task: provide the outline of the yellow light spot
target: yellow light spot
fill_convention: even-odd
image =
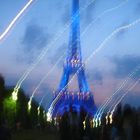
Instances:
[[[28,110],[30,113],[31,109],[31,104],[32,100],[31,99],[28,103]]]
[[[105,119],[106,117],[106,126],[108,123],[108,115],[106,115]]]
[[[38,117],[40,114],[40,107],[37,108],[38,113]]]
[[[101,126],[101,117],[99,117],[99,126]]]
[[[98,119],[95,119],[96,125],[95,123],[95,127],[98,127]]]
[[[85,120],[84,122],[83,120],[84,129],[85,131],[86,125]]]
[[[12,100],[17,101],[17,91],[14,90],[12,93]]]
[[[47,114],[47,121],[50,122],[52,121],[52,117],[50,113],[48,111]]]
[[[112,116],[112,112],[109,116],[110,120],[110,124],[112,124],[113,120]]]
[[[94,117],[93,120],[93,128],[94,128],[96,123]]]

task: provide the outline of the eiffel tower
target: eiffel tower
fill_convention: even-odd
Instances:
[[[72,20],[69,44],[68,49],[68,54],[66,59],[64,63],[63,73],[58,90],[55,93],[54,101],[55,99],[56,101],[56,102],[53,106],[53,113],[52,111],[53,116],[57,116],[57,114],[62,115],[66,109],[69,110],[69,106],[72,105],[77,111],[81,111],[80,110],[81,105],[86,111],[89,114],[93,116],[95,112],[96,108],[95,104],[94,103],[93,93],[91,92],[90,91],[87,83],[84,69],[84,65],[82,62],[81,48],[80,41],[80,21],[79,4],[79,0],[73,0],[72,3],[72,13],[71,20]],[[79,87],[79,91],[74,91],[76,92],[70,91],[68,89],[68,85],[70,78],[70,76],[74,76],[72,75],[76,75],[77,77]],[[58,99],[58,94],[61,94],[61,97],[60,95]],[[57,97],[57,101],[56,99]]]

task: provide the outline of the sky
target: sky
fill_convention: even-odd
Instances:
[[[23,81],[22,87],[28,97],[30,96],[42,78],[51,70],[51,71],[48,75],[46,79],[38,90],[35,95],[35,99],[39,102],[44,95],[46,95],[42,105],[48,107],[52,100],[54,91],[58,89],[63,70],[63,63],[66,56],[63,57],[53,70],[52,69],[58,59],[67,51],[69,40],[70,26],[67,26],[64,33],[60,36],[60,32],[63,31],[65,26],[70,24],[72,0],[63,1],[61,0],[35,0],[33,3],[25,12],[16,23],[12,29],[4,39],[0,43],[0,72],[5,78],[7,86],[14,86],[22,75],[37,58],[43,49],[48,47],[48,51],[43,59],[30,74],[24,82]],[[92,57],[85,65],[85,71],[90,90],[93,92],[96,105],[99,106],[118,89],[123,81],[127,78],[129,74],[133,72],[140,63],[140,43],[139,39],[140,35],[140,23],[139,23],[129,29],[122,30],[113,36],[104,46],[101,50]],[[80,0],[80,22],[81,42],[81,46],[83,62],[87,59],[114,30],[120,27],[131,23],[140,18],[140,0],[134,0]],[[20,10],[29,0],[0,0],[0,35],[1,35],[10,22],[17,14]],[[128,103],[135,107],[140,106],[140,92],[139,83],[133,90],[132,89],[124,99],[122,103]],[[122,90],[117,94],[120,96],[132,85],[140,78],[140,70],[138,70]],[[122,3],[124,3],[122,6],[104,14],[104,15],[100,17],[94,22],[93,21],[106,10],[116,7]],[[69,88],[76,91],[78,88],[75,83],[76,77]],[[50,43],[59,35],[59,39],[50,46]],[[84,7],[89,3],[90,3],[85,9]],[[90,23],[91,27],[87,28]]]

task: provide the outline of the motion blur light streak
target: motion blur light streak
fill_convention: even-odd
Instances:
[[[34,1],[35,0],[29,0],[28,2],[21,10],[11,22],[8,26],[0,36],[0,42],[3,38],[4,40],[4,38],[9,32],[16,23],[18,20],[29,7]]]
[[[47,53],[49,46],[48,48],[43,50],[41,54],[37,60],[36,63],[35,63],[31,66],[32,67],[28,69],[23,75],[17,83],[17,84],[14,90],[13,94],[17,94],[18,93],[18,89],[22,86],[21,85],[23,82],[27,77],[30,73],[35,67],[43,58],[46,54],[46,51]],[[128,0],[126,0],[126,1],[113,8],[106,10],[100,15],[90,24],[89,24],[85,30],[82,34],[83,36],[87,30],[91,25],[92,24],[99,18],[100,18],[105,14],[108,12],[110,12],[116,9],[117,9],[125,4]],[[55,41],[57,41],[57,40],[62,34],[63,33],[64,33],[66,29],[70,26],[71,22],[69,25],[68,23],[62,32],[57,35],[59,36],[55,38],[57,39],[53,41],[51,46],[52,46]],[[87,7],[93,2],[95,1],[93,1],[91,2],[85,6],[82,10],[83,10]],[[39,84],[39,88],[40,86],[42,83],[42,82]],[[75,16],[73,20],[77,19],[76,18]],[[45,80],[41,80],[43,81]],[[32,96],[31,98],[33,98]],[[38,90],[38,87],[37,88]]]
[[[100,18],[105,14],[112,11],[117,9],[124,5],[128,0],[127,0],[123,2],[117,6],[116,6],[113,8],[108,9],[103,12],[103,13],[98,16],[96,16],[98,17],[94,19],[86,28],[86,30],[85,28],[83,33],[82,31],[81,37],[85,34],[89,27],[95,22],[96,22],[97,19]],[[71,81],[70,80],[70,82],[71,82]]]
[[[50,113],[48,112],[46,112],[47,122],[52,122],[52,117]],[[45,111],[47,107],[47,106],[47,102],[44,108]]]
[[[41,59],[38,59],[37,63],[34,65],[35,64],[32,65],[33,67],[30,68],[25,72],[17,83],[16,88],[15,86],[14,90],[13,94],[17,94],[18,93],[18,89],[19,89],[22,83],[27,77],[37,64],[39,63],[46,53],[44,55],[44,52],[47,52],[48,49],[46,49],[41,53],[42,55],[43,56],[39,58]],[[117,6],[113,8],[105,10],[105,11],[94,20],[93,21],[92,23],[87,26],[85,30],[82,34],[83,35],[84,35],[88,28],[99,18],[100,18],[105,14],[112,11],[117,9],[124,5],[128,0],[127,0],[123,2]],[[68,27],[68,25],[69,27],[71,23],[69,24],[67,24],[63,31],[57,35],[59,35],[59,36],[55,38],[57,39],[53,41],[56,41],[62,34],[62,33],[66,32],[65,31]],[[91,1],[90,3],[85,6],[82,10],[86,9],[86,7],[87,7],[93,2],[95,1]],[[76,17],[75,16],[73,20],[75,20]],[[30,1],[32,2],[34,0]]]
[[[28,111],[30,114],[31,108],[31,104],[32,102],[31,99],[28,103]]]
[[[40,114],[40,106],[37,108],[37,113],[39,117]]]
[[[17,94],[19,89],[20,89],[21,85],[23,82],[32,71],[39,63],[44,57],[49,49],[51,48],[51,50],[53,45],[54,47],[54,44],[62,35],[66,30],[72,23],[73,21],[74,23],[74,21],[78,15],[78,14],[73,18],[72,22],[65,24],[64,29],[63,27],[63,31],[62,29],[59,33],[58,32],[55,38],[53,40],[48,47],[43,49],[40,54],[37,58],[35,62],[29,67],[21,77],[17,83],[15,87],[13,92],[11,93],[13,94]],[[85,6],[82,10],[82,11],[86,9],[89,5],[95,1],[96,0],[94,0],[90,2],[86,5]]]
[[[112,124],[113,120],[113,117],[112,116],[114,115],[110,114],[109,117],[110,122],[108,123]]]
[[[65,53],[57,60],[57,61],[46,75],[44,76],[36,87],[31,96],[31,98],[33,98],[36,92],[39,88],[41,85],[46,79],[49,75],[56,67],[63,57],[64,57]]]
[[[116,101],[114,107],[112,105],[111,107],[107,113],[106,118],[105,116],[106,120],[106,124],[110,123],[111,125],[113,121],[113,114],[117,106],[123,99],[127,94],[129,92],[137,85],[140,80],[139,78],[125,93],[117,100]],[[99,124],[100,126],[100,122],[102,115],[103,114],[98,114],[101,115],[95,118],[96,120],[97,118],[97,124],[98,122],[99,119]],[[108,119],[109,117],[109,121],[108,123]],[[99,125],[97,125],[97,126],[98,126]]]
[[[50,70],[41,80],[34,90],[30,98],[29,103],[30,104],[31,104],[32,101],[36,92],[40,87],[43,82],[44,82],[49,75],[56,67],[63,57],[64,57],[65,53],[57,60],[57,62],[55,64]],[[29,105],[29,106],[30,106],[30,105]]]
[[[47,95],[44,95],[41,99],[39,103],[39,106],[37,107],[41,107],[41,105],[43,101]]]
[[[93,52],[90,56],[86,59],[85,64],[89,61],[90,61],[91,58],[103,48],[104,48],[107,42],[111,39],[112,39],[112,37],[121,31],[125,29],[128,29],[134,26],[140,22],[140,18],[131,23],[120,27],[118,28],[114,31],[108,36],[106,37],[104,41],[100,44],[98,48],[94,51]],[[50,109],[53,109],[55,104],[56,104],[57,101],[60,97],[63,90],[65,90],[66,87],[71,83],[74,78],[78,73],[83,66],[83,64],[77,71],[66,86],[65,85],[64,89],[61,90],[55,99],[52,103],[48,111],[49,111],[51,115],[52,113],[53,110]]]
[[[140,65],[139,65],[134,69],[135,70],[131,72],[128,76],[122,83],[118,89],[106,100],[104,104],[101,104],[103,105],[99,108],[97,114],[96,112],[97,116],[96,114],[97,119],[101,118],[103,113],[105,109],[109,104],[112,100],[115,95],[119,93],[119,91],[125,87],[125,86],[129,81],[137,72],[140,68]],[[110,113],[110,109],[113,108],[111,107],[115,105],[112,103],[112,105],[107,113],[108,115]]]
[[[12,99],[13,101],[17,101],[17,94],[13,92],[12,95]]]
[[[122,95],[115,105],[111,112],[111,115],[112,117],[115,110],[118,105],[124,98],[135,86],[139,83],[140,79],[140,78],[126,91],[123,95]]]
[[[89,29],[92,24],[96,22],[96,21],[107,13],[111,12],[115,10],[116,10],[121,7],[129,1],[127,0],[125,0],[125,1],[119,4],[119,5],[112,8],[108,9],[103,12],[92,21],[86,28],[83,33],[83,34]]]
[[[136,70],[131,74],[134,74],[129,76],[132,76],[128,78],[130,79],[131,78],[135,78],[133,77],[135,73],[136,74],[140,67],[140,65],[136,68],[138,69],[134,69]],[[115,101],[114,100],[114,104],[113,102],[109,109],[108,113],[110,113],[113,107],[114,106],[116,105],[114,105]],[[117,99],[116,100],[117,102]]]

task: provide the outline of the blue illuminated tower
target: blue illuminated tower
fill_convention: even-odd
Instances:
[[[72,3],[72,7],[71,26],[70,37],[69,41],[68,52],[64,65],[63,73],[59,88],[55,93],[54,101],[55,99],[56,101],[56,102],[53,107],[53,116],[56,116],[58,113],[59,115],[63,114],[64,110],[69,109],[69,106],[72,105],[78,111],[79,111],[81,106],[91,115],[93,116],[95,112],[96,108],[94,102],[93,93],[90,92],[86,79],[84,68],[84,64],[82,62],[81,50],[80,39],[80,21],[79,4],[79,0],[73,0]],[[68,91],[68,83],[70,79],[70,76],[74,76],[72,75],[76,75],[77,77],[79,87],[79,91]],[[62,96],[56,97],[59,95],[58,94]]]

